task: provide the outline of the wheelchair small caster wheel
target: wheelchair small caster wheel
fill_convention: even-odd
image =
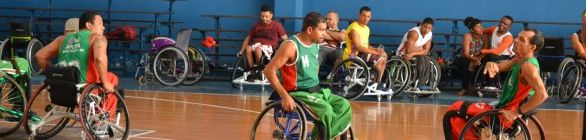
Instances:
[[[139,78],[138,76],[138,80],[137,78],[139,86],[145,86],[147,82],[147,78],[146,80],[145,76],[140,76]]]

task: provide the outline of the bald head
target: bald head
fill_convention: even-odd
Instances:
[[[338,28],[339,16],[337,12],[335,11],[329,11],[327,14],[326,20],[327,28],[328,29],[333,30],[337,30]]]

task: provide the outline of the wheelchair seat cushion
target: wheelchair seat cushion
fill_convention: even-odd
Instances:
[[[49,67],[46,71],[46,80],[43,82],[49,86],[49,90],[52,103],[58,105],[69,107],[74,107],[77,103],[77,96],[78,90],[76,85],[80,83],[79,72],[79,68],[72,66],[68,67]]]
[[[14,59],[18,69],[20,70],[20,73],[27,74],[27,75],[30,74],[30,67],[28,62],[29,61],[23,58],[18,57]],[[16,70],[16,68],[12,62],[9,61],[11,60],[0,60],[0,70]]]

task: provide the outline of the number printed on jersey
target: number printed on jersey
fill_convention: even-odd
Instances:
[[[84,49],[82,48],[81,47],[79,39],[75,38],[70,38],[72,39],[69,39],[67,44],[65,48],[62,53],[66,53],[79,52],[84,52]]]
[[[57,62],[57,66],[66,67],[70,66],[74,66],[78,68],[80,68],[80,63],[76,60],[74,60],[69,62],[63,61],[62,61],[58,63]]]
[[[305,68],[309,66],[309,62],[308,55],[302,55],[301,59],[302,63],[302,67]]]

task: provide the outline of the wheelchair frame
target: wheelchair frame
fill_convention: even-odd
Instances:
[[[257,129],[265,115],[269,115],[269,111],[273,110],[272,114],[274,122],[278,126],[277,130],[273,130],[273,134],[272,135],[274,139],[294,139],[303,140],[310,139],[313,135],[307,133],[308,129],[307,123],[320,120],[316,116],[309,111],[309,107],[305,106],[302,102],[293,98],[296,104],[296,108],[290,112],[286,112],[281,109],[281,100],[279,99],[270,101],[266,103],[266,107],[261,111],[260,115],[256,118],[255,122],[251,131],[251,140],[255,140],[256,134]],[[355,139],[354,138],[354,134],[351,126],[345,133],[340,136],[345,136],[349,135],[351,140]],[[327,131],[327,128],[315,123],[313,129],[318,129],[318,132],[322,132]],[[285,125],[281,125],[278,120],[281,117],[285,117],[287,120]],[[319,133],[317,137],[320,139],[328,139],[325,133]],[[291,130],[293,131],[298,129],[301,130],[301,134],[297,134],[287,131],[283,132],[283,130]],[[291,124],[293,119],[299,121],[295,124]],[[342,137],[341,139],[345,140],[347,137]],[[283,113],[285,114],[278,114]]]
[[[155,38],[151,42],[153,48],[142,56],[134,77],[138,80],[139,85],[143,86],[152,81],[156,79],[162,84],[168,86],[175,86],[180,84],[187,85],[192,85],[200,81],[208,67],[207,66],[206,57],[204,53],[198,49],[194,47],[189,47],[189,43],[191,35],[192,29],[184,29],[179,32],[177,37],[177,41],[170,38]],[[178,71],[185,76],[179,76],[176,82],[170,83],[163,82],[158,76],[154,64],[156,60],[164,51],[171,51],[179,53],[185,60],[186,64],[185,69],[189,70]],[[156,42],[152,42],[157,39],[166,39],[172,42],[165,42],[169,44],[162,46],[155,46]],[[199,74],[195,73],[193,68],[201,68]],[[143,75],[139,75],[141,70],[143,71]],[[195,67],[200,65],[202,67]]]
[[[35,76],[40,75],[42,71],[38,68],[37,68],[35,56],[34,56],[36,52],[37,51],[44,47],[43,43],[39,40],[31,35],[31,36],[24,37],[20,37],[12,36],[11,34],[11,36],[5,39],[3,40],[5,41],[0,42],[0,58],[4,58],[6,57],[11,58],[16,56],[16,49],[18,49],[21,47],[17,47],[13,46],[15,40],[19,40],[26,41],[27,43],[26,49],[24,50],[25,56],[24,56],[28,61],[31,72],[32,75]],[[5,52],[4,51],[5,47],[9,47],[8,44],[12,45],[11,46],[7,56],[3,56]],[[35,50],[33,50],[35,46],[40,46],[40,48],[35,51]]]
[[[13,116],[11,117],[16,117],[16,124],[13,128],[9,128],[6,131],[0,132],[0,137],[7,136],[19,129],[23,122],[24,110],[28,100],[28,92],[30,92],[30,80],[28,76],[24,74],[19,71],[18,66],[16,66],[16,69],[0,69],[0,81],[9,83],[13,84],[11,89],[17,90],[17,92],[10,91],[9,93],[0,93],[0,95],[5,94],[18,94],[14,95],[0,96],[3,97],[17,97],[15,99],[20,99],[21,104],[20,104],[22,111],[14,110],[16,105],[15,101],[7,101],[8,103],[12,102],[12,108],[10,109],[0,106],[0,112],[8,114]],[[18,107],[15,108],[19,109]]]
[[[234,88],[238,88],[242,91],[244,89],[244,85],[254,85],[261,86],[261,90],[263,91],[265,90],[265,86],[270,86],[270,84],[262,72],[258,73],[261,74],[261,81],[259,82],[255,82],[257,81],[251,82],[247,81],[247,76],[251,74],[251,72],[246,70],[254,69],[255,70],[262,71],[263,67],[267,65],[271,58],[271,56],[267,56],[268,52],[263,52],[263,57],[261,57],[260,65],[257,66],[253,68],[247,68],[248,66],[246,59],[247,59],[246,54],[243,54],[239,56],[237,61],[232,68],[231,83],[232,87]],[[273,51],[273,55],[277,52]]]
[[[540,121],[536,118],[534,114],[533,114],[529,116],[524,116],[520,118],[515,119],[512,125],[514,126],[517,125],[521,125],[519,126],[518,126],[511,131],[515,132],[520,130],[513,130],[516,129],[521,129],[521,131],[525,131],[527,133],[524,133],[526,137],[526,138],[531,139],[532,136],[530,128],[527,121],[531,121],[537,128],[539,132],[539,138],[542,140],[546,139],[545,138],[545,133],[542,126]],[[500,115],[502,114],[500,109],[495,109],[485,112],[484,112],[468,120],[465,125],[459,136],[459,140],[464,140],[465,136],[468,131],[468,129],[478,129],[476,126],[479,125],[487,125],[485,124],[481,124],[475,123],[477,119],[478,120],[484,119],[484,117],[496,118],[490,120],[495,120],[500,121]],[[491,134],[497,135],[495,131],[496,130],[492,130]],[[492,125],[485,127],[490,127],[491,129],[495,127],[493,123]],[[500,127],[505,127],[500,124],[499,125],[501,126],[497,126]],[[499,115],[497,116],[489,116],[491,115]],[[498,135],[500,139],[502,135]]]
[[[75,114],[74,109],[76,108],[57,105],[50,102],[44,109],[47,114],[40,116],[33,114],[31,109],[38,96],[48,96],[48,100],[51,102],[50,94],[47,90],[51,85],[44,84],[38,89],[27,104],[24,114],[24,118],[32,118],[22,123],[26,132],[30,138],[34,138],[47,139],[59,133],[67,124],[69,120],[80,121],[83,130],[81,133],[82,139],[90,138],[88,139],[100,139],[108,136],[113,137],[114,130],[123,131],[122,139],[128,139],[130,134],[130,118],[128,110],[124,100],[118,92],[108,93],[106,94],[113,94],[117,99],[116,108],[122,108],[121,112],[119,112],[115,119],[116,123],[112,124],[106,120],[105,124],[105,128],[111,128],[100,131],[95,131],[91,125],[101,125],[97,123],[109,118],[99,114],[92,114],[96,113],[94,109],[98,106],[95,101],[88,103],[90,108],[89,112],[94,112],[91,114],[85,114],[84,105],[87,103],[84,97],[93,95],[92,89],[103,90],[100,85],[94,83],[90,84],[85,83],[81,84],[76,84],[75,87],[77,91],[76,95],[77,103],[76,107],[79,107],[79,111]],[[59,120],[52,129],[44,133],[37,133],[37,129],[48,123],[56,120]],[[125,128],[119,127],[120,119],[119,113],[124,113],[125,118],[124,123]],[[101,97],[91,96],[97,100],[101,100]],[[40,95],[45,92],[50,95]],[[65,109],[65,111],[59,111],[56,109]]]
[[[582,87],[583,81],[584,72],[586,65],[584,61],[580,59],[576,60],[575,58],[571,57],[566,57],[560,64],[558,68],[558,79],[557,88],[558,98],[560,103],[565,104],[569,102],[574,98],[579,98],[579,92],[578,88]],[[574,73],[569,73],[570,70],[574,70]],[[573,74],[575,75],[568,76],[568,74]],[[565,80],[569,77],[570,79]]]

